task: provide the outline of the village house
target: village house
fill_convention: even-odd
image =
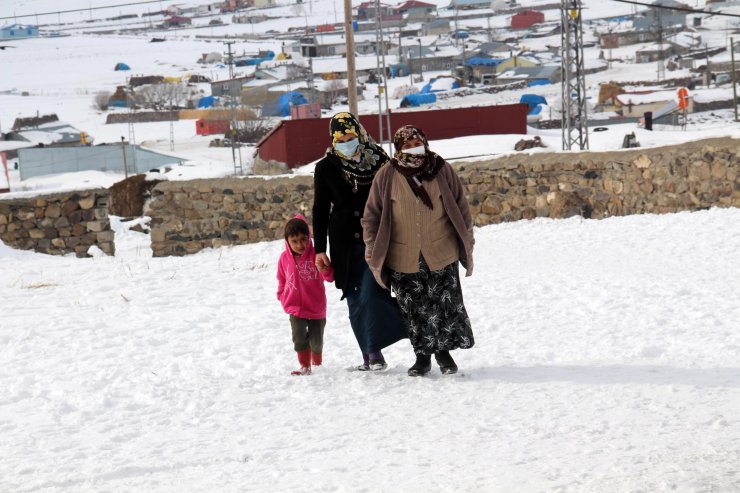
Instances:
[[[475,55],[480,56],[503,57],[507,58],[513,54],[514,47],[506,43],[495,41],[485,42],[480,44],[475,51]]]
[[[614,96],[615,110],[619,113],[626,117],[643,117],[645,113],[650,112],[654,114],[663,114],[677,109],[677,89],[673,90],[626,92]],[[688,102],[687,112],[693,112],[693,98],[689,95]]]
[[[363,2],[356,7],[358,21],[371,20],[375,20],[377,7],[375,2]],[[391,20],[398,20],[401,18],[401,14],[388,4],[380,3],[379,5],[379,9],[382,21]]]
[[[450,21],[447,19],[436,19],[422,24],[420,32],[422,36],[430,36],[447,35],[450,31]]]
[[[229,13],[244,9],[250,6],[250,2],[247,0],[225,0],[217,6],[222,13]]]
[[[497,85],[520,82],[535,83],[550,83],[554,84],[560,82],[561,78],[561,66],[547,65],[549,66],[525,67],[517,67],[501,72],[497,77],[495,81]]]
[[[212,96],[221,97],[225,96],[236,97],[241,97],[242,87],[244,84],[254,80],[254,73],[252,73],[247,75],[219,81],[212,81],[210,85],[211,87],[211,92]]]
[[[411,73],[418,75],[426,71],[440,71],[451,70],[460,56],[461,51],[450,44],[443,44],[431,46],[427,46],[416,44],[410,44],[402,46],[402,51],[403,57]]]
[[[647,63],[659,60],[665,60],[671,57],[681,57],[701,48],[701,36],[685,32],[681,32],[667,37],[662,44],[653,44],[635,52],[635,59],[636,63]]]
[[[188,26],[192,24],[192,19],[188,17],[176,15],[172,16],[164,19],[162,25],[169,28],[174,27],[179,27]]]
[[[346,43],[344,37],[343,32],[327,32],[325,33],[317,33],[301,37],[298,45],[291,46],[290,49],[295,53],[299,53],[304,57],[320,57],[342,55],[346,54]],[[360,55],[375,54],[377,41],[375,34],[356,33],[354,37],[355,41],[355,52]],[[385,38],[383,50],[387,54],[390,41]]]
[[[4,139],[8,141],[16,141],[29,143],[35,146],[50,147],[89,145],[94,141],[93,137],[65,122],[59,120],[56,114],[51,114],[38,117],[17,118],[10,132],[3,135]]]
[[[497,73],[497,67],[505,60],[501,58],[491,58],[480,55],[476,55],[466,60],[465,63],[469,75],[472,75],[473,80],[479,83],[489,84],[494,80]]]
[[[514,14],[511,18],[511,29],[527,29],[536,24],[543,23],[545,19],[544,13],[533,10],[525,10]]]
[[[648,10],[643,14],[635,16],[633,20],[633,28],[642,31],[647,30],[658,31],[669,28],[676,28],[683,29],[686,25],[687,12],[674,9],[688,9],[689,5],[673,0],[656,0]]]
[[[16,40],[19,39],[34,38],[39,36],[39,32],[38,27],[29,25],[13,24],[0,27],[0,41]]]
[[[343,57],[321,57],[312,59],[312,71],[315,76],[325,80],[343,79],[347,79],[347,72],[346,59]],[[376,55],[355,56],[355,68],[358,79],[363,79],[368,77],[372,73],[377,75],[378,67],[378,63]],[[388,54],[385,57],[387,67],[398,63],[398,56],[394,54]]]
[[[274,7],[276,4],[276,0],[253,0],[253,6],[256,8],[267,8]]]
[[[395,12],[404,16],[407,22],[412,21],[423,21],[428,20],[434,16],[436,12],[436,5],[423,2],[416,0],[408,0],[395,7]]]
[[[491,0],[451,0],[451,3],[445,9],[452,10],[465,10],[482,9],[486,9],[490,8],[491,4]]]
[[[165,15],[172,16],[184,16],[188,14],[193,15],[206,15],[212,11],[212,6],[203,4],[182,3],[180,4],[173,4],[165,8],[164,11]]]

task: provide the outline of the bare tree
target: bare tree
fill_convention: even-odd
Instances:
[[[342,95],[347,93],[347,87],[344,81],[335,79],[327,82],[326,86],[327,100],[332,104]]]
[[[93,107],[99,110],[104,111],[108,111],[110,99],[112,94],[108,91],[100,91],[95,94],[93,105]]]
[[[136,91],[136,96],[137,102],[143,106],[158,110],[166,110],[172,108],[179,108],[185,105],[191,93],[190,89],[185,83],[162,83],[160,84],[154,84],[143,86]]]

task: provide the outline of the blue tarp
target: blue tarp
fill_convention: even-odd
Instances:
[[[532,80],[534,81],[529,81],[527,85],[528,87],[544,85],[548,85],[552,83],[551,82],[547,80]]]
[[[235,60],[234,65],[237,66],[254,66],[258,65],[263,62],[273,60],[275,55],[273,51],[267,51],[265,56],[246,59]]]
[[[290,116],[290,106],[293,105],[307,104],[308,100],[298,91],[292,91],[281,95],[279,99],[273,102],[267,103],[262,107],[262,116]]]
[[[547,105],[547,101],[543,96],[532,94],[525,94],[520,97],[520,103],[528,104],[528,110],[531,111],[535,109],[538,105],[542,104]]]
[[[215,103],[217,100],[217,98],[213,96],[205,96],[207,97],[202,97],[198,102],[197,107],[200,108],[208,108],[213,107]]]
[[[409,73],[409,69],[407,65],[403,64],[397,64],[395,65],[390,65],[389,67],[390,77],[407,76]]]
[[[416,94],[411,94],[404,97],[400,103],[400,107],[415,107],[419,106],[423,104],[430,104],[436,102],[436,95],[433,93],[420,93]]]
[[[443,81],[438,84],[435,84],[438,80],[443,79],[452,79],[449,77],[443,78],[440,77],[433,79],[428,83],[422,87],[418,94],[427,94],[437,92],[441,92],[453,89],[459,88],[460,84],[456,80],[449,84],[445,85],[444,83],[448,81]]]
[[[114,70],[119,71],[123,70],[125,71],[130,70],[130,68],[127,64],[119,62],[115,65]]]

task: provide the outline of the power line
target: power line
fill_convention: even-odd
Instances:
[[[0,17],[0,20],[6,20],[20,18],[41,16],[48,15],[54,15],[79,12],[86,12],[94,10],[98,10],[115,8],[133,6],[156,3],[161,3],[162,0],[144,0],[144,1],[124,3],[122,4],[94,7],[82,8],[59,11],[54,11],[39,13],[17,15],[2,17]]]
[[[632,0],[612,0],[612,1],[642,6],[650,8],[656,8],[677,11],[682,11],[692,13],[720,16],[740,18],[740,14],[735,14],[719,12],[715,12],[698,9],[694,9],[686,7],[666,6],[658,4],[653,4],[640,2]]]

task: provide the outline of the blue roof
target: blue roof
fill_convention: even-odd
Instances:
[[[498,65],[504,61],[503,59],[493,58],[487,58],[478,56],[474,56],[466,60],[466,65],[471,66],[489,66],[494,67]]]

